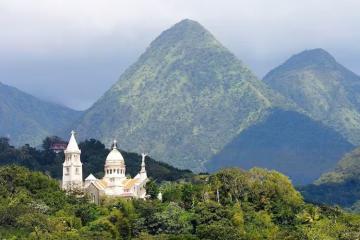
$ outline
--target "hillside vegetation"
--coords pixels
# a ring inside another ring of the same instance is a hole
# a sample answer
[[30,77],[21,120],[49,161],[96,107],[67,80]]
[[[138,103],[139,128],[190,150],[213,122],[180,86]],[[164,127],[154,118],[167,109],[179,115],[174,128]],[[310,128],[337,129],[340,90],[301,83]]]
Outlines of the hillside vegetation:
[[46,136],[55,135],[63,136],[66,129],[68,129],[73,122],[78,119],[81,114],[81,112],[70,109],[66,107],[40,100],[13,87],[0,83],[0,136],[6,136],[11,138],[12,143],[18,146],[25,144],[39,145]]
[[[346,214],[337,208],[321,207],[304,203],[301,196],[293,187],[286,177],[276,172],[259,169],[253,169],[247,172],[239,169],[225,169],[211,176],[198,175],[190,182],[177,183],[173,182],[158,186],[152,182],[146,186],[152,198],[146,201],[140,200],[104,199],[101,206],[94,205],[78,195],[66,194],[59,189],[58,182],[38,172],[32,172],[24,168],[15,166],[0,167],[0,237],[8,239],[103,239],[173,240],[198,239],[225,240],[246,239],[287,239],[298,240],[317,239],[352,240],[360,238],[360,215]],[[154,199],[159,187],[163,195],[163,202]]]
[[264,81],[276,91],[280,93],[295,103],[302,110],[314,119],[319,120],[338,131],[351,142],[356,145],[360,144],[360,77],[337,62],[336,59],[323,49],[307,50],[293,56],[284,63],[271,71],[264,77]]
[[332,205],[339,205],[353,211],[360,212],[360,148],[358,147],[340,160],[334,170],[323,174],[313,185],[310,185],[300,189],[307,200],[320,203]]
[[81,137],[95,138],[107,143],[116,136],[123,149],[133,151],[151,151],[152,156],[157,159],[171,164],[177,167],[204,170],[202,164],[214,154],[218,152],[234,137],[244,129],[256,122],[269,107],[279,105],[286,105],[283,98],[269,89],[238,59],[197,22],[190,20],[183,20],[164,32],[155,39],[135,63],[122,74],[120,78],[83,116],[76,127]]
[[[0,138],[0,165],[13,164],[24,166],[33,170],[41,171],[49,175],[54,178],[58,179],[62,179],[62,165],[65,159],[63,153],[55,154],[50,148],[52,142],[56,141],[57,137],[48,137],[43,142],[42,149],[37,149],[27,145],[17,148],[10,145],[8,139],[4,138]],[[109,152],[105,145],[99,141],[94,139],[90,139],[80,143],[79,146],[82,151],[81,158],[83,165],[83,175],[85,179],[91,172],[98,177],[103,177],[105,160]],[[181,170],[164,163],[156,161],[148,156],[146,159],[146,166],[149,176],[158,181],[172,181],[182,179],[187,179],[193,175],[191,171],[187,170]],[[120,150],[125,160],[127,174],[134,177],[140,170],[141,160],[141,156],[135,153],[131,153]]]
[[322,173],[332,170],[336,165],[338,161],[344,154],[353,149],[353,146],[337,132],[319,122],[315,121],[303,114],[293,111],[286,111],[279,109],[272,109],[260,122],[248,128],[238,135],[206,164],[207,168],[212,171],[225,167],[238,166],[247,169],[257,166],[279,171],[290,177],[294,184],[299,185],[308,184],[319,178]]

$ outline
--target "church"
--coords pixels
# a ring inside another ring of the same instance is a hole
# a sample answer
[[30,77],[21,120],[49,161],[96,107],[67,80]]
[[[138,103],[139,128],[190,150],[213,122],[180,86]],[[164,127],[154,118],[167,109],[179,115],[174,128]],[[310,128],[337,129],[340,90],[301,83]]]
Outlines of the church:
[[97,204],[99,204],[101,200],[104,196],[130,198],[139,198],[144,199],[146,196],[145,186],[148,181],[148,179],[145,167],[145,160],[146,154],[142,154],[141,171],[133,178],[126,177],[126,167],[123,156],[117,148],[117,143],[115,139],[112,149],[105,160],[104,171],[104,177],[101,179],[97,179],[94,175],[90,174],[83,182],[82,170],[81,153],[75,138],[75,132],[72,130],[70,139],[66,149],[64,150],[65,158],[63,166],[62,189],[69,191],[73,189],[79,189],[84,191],[89,196],[91,201]]

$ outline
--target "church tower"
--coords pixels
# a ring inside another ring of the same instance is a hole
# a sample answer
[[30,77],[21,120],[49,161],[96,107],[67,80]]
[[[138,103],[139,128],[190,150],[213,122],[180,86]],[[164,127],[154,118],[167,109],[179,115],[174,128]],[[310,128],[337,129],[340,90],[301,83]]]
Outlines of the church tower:
[[75,138],[75,132],[71,130],[71,136],[67,147],[64,152],[65,156],[65,160],[63,164],[63,168],[62,187],[65,190],[80,189],[83,187],[82,168],[82,164],[80,159],[81,151],[79,148]]
[[142,153],[141,156],[142,154],[142,160],[140,173],[140,177],[143,179],[147,179],[147,175],[145,165],[145,159],[147,155],[146,153]]

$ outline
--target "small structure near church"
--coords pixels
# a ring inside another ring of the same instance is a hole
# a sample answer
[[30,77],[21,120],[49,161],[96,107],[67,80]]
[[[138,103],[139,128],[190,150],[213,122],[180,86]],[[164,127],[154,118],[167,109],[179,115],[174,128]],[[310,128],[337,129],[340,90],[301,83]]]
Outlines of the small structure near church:
[[90,174],[83,183],[82,176],[82,164],[80,158],[81,152],[76,141],[74,131],[72,131],[69,143],[64,152],[65,154],[65,160],[63,164],[63,171],[62,188],[68,191],[74,189],[80,189],[89,195],[92,202],[99,204],[102,197],[105,196],[129,198],[140,198],[144,199],[146,196],[145,186],[148,181],[148,179],[145,167],[145,162],[146,154],[142,154],[141,171],[133,178],[126,178],[126,168],[124,158],[118,149],[116,140],[114,140],[112,149],[106,159],[104,168],[105,176],[101,179],[97,179],[94,175]]
[[59,153],[64,151],[67,147],[68,143],[63,141],[59,141],[59,142],[54,143],[50,146],[50,150],[51,150],[56,153]]

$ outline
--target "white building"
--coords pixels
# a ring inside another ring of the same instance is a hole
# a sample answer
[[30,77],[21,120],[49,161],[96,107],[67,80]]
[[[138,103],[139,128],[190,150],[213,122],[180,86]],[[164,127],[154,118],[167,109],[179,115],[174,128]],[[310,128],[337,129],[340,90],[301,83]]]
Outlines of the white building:
[[117,148],[116,140],[114,140],[113,148],[106,158],[104,169],[105,176],[101,179],[98,179],[90,173],[83,183],[82,176],[82,164],[80,159],[81,151],[79,148],[74,135],[74,131],[72,131],[70,141],[65,151],[65,160],[63,164],[63,173],[62,188],[65,190],[69,190],[77,188],[83,189],[90,197],[91,201],[98,204],[103,196],[121,197],[128,198],[146,198],[146,193],[145,186],[148,180],[148,179],[145,167],[145,160],[146,154],[142,154],[141,171],[133,178],[126,178],[126,168],[123,156]]
[[83,185],[82,168],[82,164],[80,159],[81,151],[79,148],[74,135],[74,131],[71,132],[71,137],[68,144],[67,148],[64,151],[65,156],[65,160],[63,164],[63,169],[62,188],[64,189],[68,189],[81,188]]

